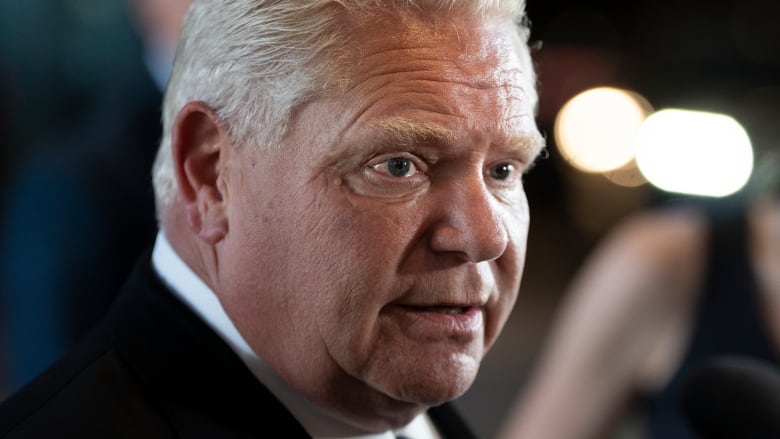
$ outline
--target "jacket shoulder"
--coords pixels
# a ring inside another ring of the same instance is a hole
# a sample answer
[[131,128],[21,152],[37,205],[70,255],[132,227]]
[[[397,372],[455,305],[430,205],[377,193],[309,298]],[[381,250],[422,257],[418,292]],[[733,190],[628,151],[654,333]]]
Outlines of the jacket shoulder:
[[96,333],[79,348],[57,363],[40,376],[8,398],[0,407],[0,438],[24,438],[57,437],[61,438],[150,437],[150,431],[157,433],[151,437],[171,437],[166,421],[151,404],[129,369],[100,333]]

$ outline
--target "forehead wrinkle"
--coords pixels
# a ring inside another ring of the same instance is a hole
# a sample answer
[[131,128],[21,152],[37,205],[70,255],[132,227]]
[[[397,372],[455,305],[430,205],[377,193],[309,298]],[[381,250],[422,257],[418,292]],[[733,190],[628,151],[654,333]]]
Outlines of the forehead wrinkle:
[[[364,54],[359,62],[354,65],[356,76],[363,79],[352,82],[348,87],[352,89],[359,86],[361,82],[372,79],[390,78],[398,74],[413,74],[411,80],[439,82],[449,82],[477,89],[504,88],[527,82],[529,73],[524,65],[520,67],[508,65],[507,60],[512,55],[505,50],[491,55],[481,54],[476,60],[465,60],[460,57],[475,55],[462,52],[458,52],[456,57],[449,57],[438,48],[433,47],[417,48],[384,48],[368,54]],[[487,64],[495,67],[484,72],[476,72],[472,66],[476,64]],[[381,62],[370,62],[376,57],[380,58]]]
[[[457,140],[455,133],[451,130],[435,123],[413,121],[399,116],[391,116],[371,122],[372,127],[378,128],[384,141],[392,141],[403,146],[421,144],[429,145],[438,144],[454,144]],[[509,134],[493,144],[509,151],[515,151],[524,155],[536,156],[546,147],[546,141],[539,131],[535,129],[531,132],[520,134]],[[498,128],[500,133],[511,133],[510,124],[500,123]]]

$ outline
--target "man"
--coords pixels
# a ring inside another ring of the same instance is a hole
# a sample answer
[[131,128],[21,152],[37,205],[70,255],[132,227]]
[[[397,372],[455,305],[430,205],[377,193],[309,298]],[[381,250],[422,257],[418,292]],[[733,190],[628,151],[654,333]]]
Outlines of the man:
[[14,398],[0,412],[3,437],[39,437],[48,433],[61,437],[266,437],[274,432],[281,437],[392,437],[393,432],[419,438],[470,437],[467,427],[447,403],[469,389],[485,353],[495,341],[513,305],[520,284],[529,218],[521,176],[533,163],[543,144],[533,118],[536,104],[535,80],[526,41],[522,5],[515,1],[194,1],[187,14],[164,106],[163,138],[153,172],[160,230],[152,253],[141,260],[104,323],[82,348]]

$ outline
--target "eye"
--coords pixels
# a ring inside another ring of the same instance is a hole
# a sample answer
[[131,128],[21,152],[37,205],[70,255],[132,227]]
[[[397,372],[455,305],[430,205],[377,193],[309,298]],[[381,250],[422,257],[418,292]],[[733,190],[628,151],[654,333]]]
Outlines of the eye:
[[420,172],[414,162],[409,158],[401,156],[396,157],[392,157],[376,164],[372,165],[373,169],[379,172],[393,177],[402,178],[410,177]]
[[519,173],[518,169],[516,165],[510,162],[504,162],[493,166],[488,169],[488,173],[490,177],[496,180],[505,181],[512,181]]

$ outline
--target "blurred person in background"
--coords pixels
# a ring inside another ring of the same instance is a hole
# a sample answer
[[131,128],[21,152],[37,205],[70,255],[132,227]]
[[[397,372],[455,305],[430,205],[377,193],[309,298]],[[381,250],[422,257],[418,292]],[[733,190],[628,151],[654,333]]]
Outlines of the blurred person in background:
[[145,72],[129,84],[119,81],[107,90],[100,90],[94,102],[76,124],[47,134],[29,157],[22,158],[11,174],[5,190],[2,223],[2,270],[3,314],[0,320],[4,339],[2,344],[7,392],[17,389],[61,356],[104,314],[138,253],[153,237],[156,231],[153,196],[148,174],[161,134],[160,126],[162,95],[172,62],[180,21],[190,0],[126,0],[126,6],[142,44]]
[[673,198],[628,217],[603,239],[575,276],[531,379],[517,400],[501,433],[503,439],[597,439],[624,437],[663,439],[696,438],[682,412],[682,393],[693,370],[720,355],[743,355],[777,366],[780,352],[780,183],[780,167],[772,151],[759,161],[763,167],[747,190],[725,199]]

